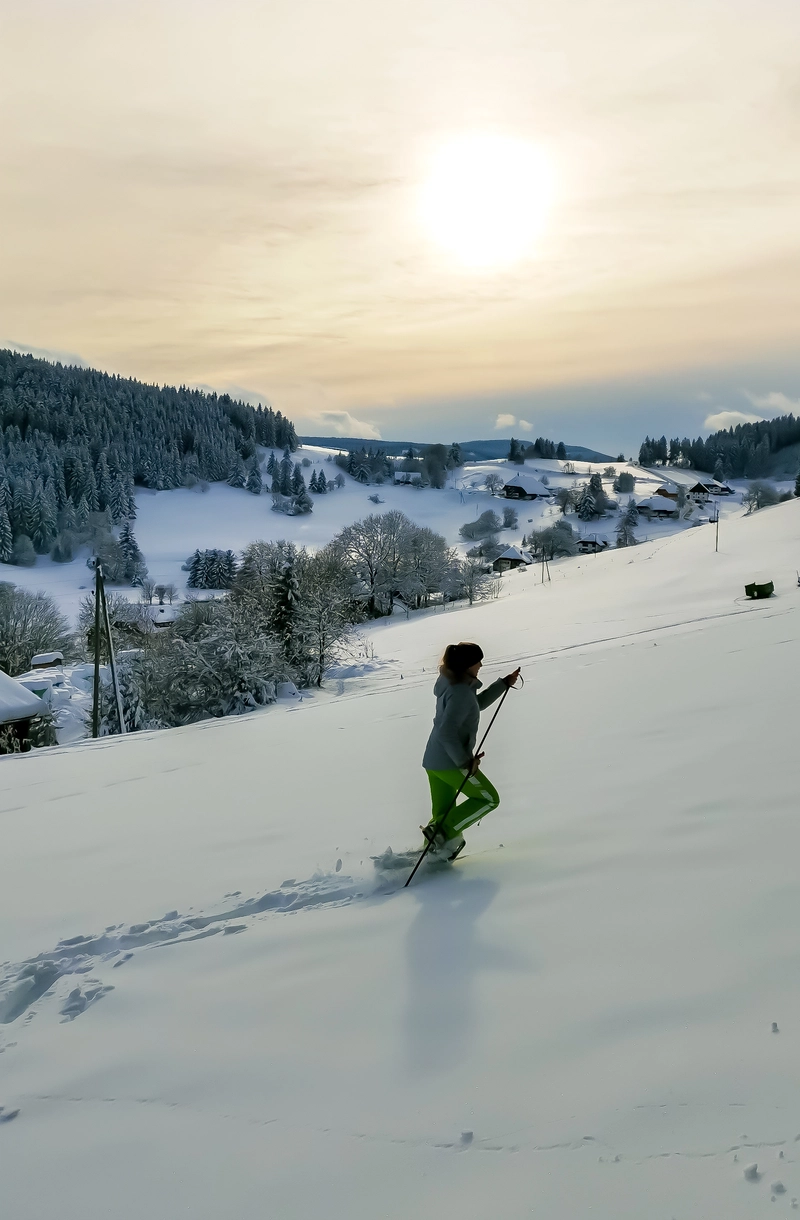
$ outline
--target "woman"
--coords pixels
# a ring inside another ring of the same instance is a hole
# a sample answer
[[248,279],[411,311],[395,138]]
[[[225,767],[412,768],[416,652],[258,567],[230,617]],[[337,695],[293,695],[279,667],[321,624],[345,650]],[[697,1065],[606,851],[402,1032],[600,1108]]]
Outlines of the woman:
[[[448,645],[443,656],[434,690],[437,704],[433,726],[423,758],[431,789],[432,815],[430,823],[421,829],[434,850],[454,859],[464,847],[463,830],[496,808],[499,803],[498,792],[479,769],[483,754],[474,755],[481,711],[489,706],[518,680],[520,669],[496,681],[482,692],[478,674],[482,666],[483,652],[476,643],[462,642]],[[455,805],[455,799],[460,787],[466,799]]]

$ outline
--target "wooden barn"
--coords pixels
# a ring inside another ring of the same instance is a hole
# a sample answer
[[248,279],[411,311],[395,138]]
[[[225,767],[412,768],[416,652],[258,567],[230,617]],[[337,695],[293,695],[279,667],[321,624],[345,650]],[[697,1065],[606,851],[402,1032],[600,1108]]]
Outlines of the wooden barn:
[[667,497],[656,495],[653,496],[640,502],[638,505],[639,510],[647,517],[660,519],[675,518],[678,516],[678,509],[677,504]]
[[577,540],[577,546],[579,554],[588,554],[599,553],[609,548],[609,543],[607,539],[591,537],[589,538],[581,538]]
[[503,493],[506,498],[532,500],[549,497],[551,493],[550,489],[533,475],[519,472],[504,484]]
[[514,569],[530,565],[533,561],[531,554],[522,550],[516,546],[511,546],[493,561],[492,566],[493,570],[501,573],[510,569]]

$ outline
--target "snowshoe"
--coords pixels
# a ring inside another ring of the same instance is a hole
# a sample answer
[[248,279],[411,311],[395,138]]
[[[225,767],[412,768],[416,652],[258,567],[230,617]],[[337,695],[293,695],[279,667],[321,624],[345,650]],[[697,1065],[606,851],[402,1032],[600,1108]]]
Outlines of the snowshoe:
[[454,861],[466,846],[466,842],[463,836],[458,837],[449,841],[444,847],[444,851],[447,855],[448,861]]
[[446,841],[443,834],[437,830],[435,823],[430,823],[426,826],[419,826],[427,843],[430,845],[429,850],[433,853],[437,852],[445,846]]

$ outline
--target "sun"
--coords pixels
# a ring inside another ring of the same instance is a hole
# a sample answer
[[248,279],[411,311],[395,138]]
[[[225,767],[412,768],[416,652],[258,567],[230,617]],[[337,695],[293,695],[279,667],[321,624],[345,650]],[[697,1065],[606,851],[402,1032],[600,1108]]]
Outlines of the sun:
[[470,133],[449,141],[435,152],[429,174],[420,191],[420,213],[423,224],[431,239],[465,267],[477,270],[492,270],[510,266],[522,260],[530,251],[544,224],[552,196],[551,174],[546,158],[533,144],[515,137],[489,133]]

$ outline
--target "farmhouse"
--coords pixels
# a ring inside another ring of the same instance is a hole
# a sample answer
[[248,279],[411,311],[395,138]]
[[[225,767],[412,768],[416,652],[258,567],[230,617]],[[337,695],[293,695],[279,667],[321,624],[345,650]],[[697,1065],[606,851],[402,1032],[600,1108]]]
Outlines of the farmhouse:
[[646,516],[664,519],[677,517],[678,513],[677,505],[670,499],[659,495],[655,495],[640,502],[638,507]]
[[0,670],[0,754],[28,750],[27,738],[31,720],[40,715],[45,709],[40,698],[7,674]]
[[395,485],[421,485],[422,477],[421,471],[416,470],[410,471],[398,470],[394,470],[393,479]]
[[707,484],[699,482],[687,489],[687,498],[697,504],[706,504],[713,493],[712,488],[713,484]]
[[547,498],[551,494],[550,489],[534,476],[519,472],[503,486],[503,493],[506,498],[526,499],[533,500],[539,498]]
[[533,561],[531,554],[514,546],[511,546],[495,559],[492,565],[493,570],[501,573],[513,568],[517,568],[531,564]]
[[589,537],[577,539],[577,544],[578,552],[582,554],[589,554],[601,552],[608,548],[609,544],[608,540],[604,538]]

